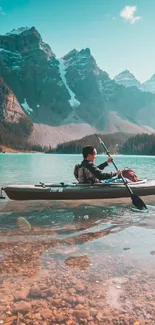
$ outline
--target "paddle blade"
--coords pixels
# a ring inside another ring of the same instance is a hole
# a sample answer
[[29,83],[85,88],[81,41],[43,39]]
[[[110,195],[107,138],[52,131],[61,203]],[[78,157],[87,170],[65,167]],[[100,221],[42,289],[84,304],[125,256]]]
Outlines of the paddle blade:
[[141,198],[134,194],[133,193],[131,197],[132,199],[132,203],[140,210],[147,210],[147,206],[145,204],[142,200]]

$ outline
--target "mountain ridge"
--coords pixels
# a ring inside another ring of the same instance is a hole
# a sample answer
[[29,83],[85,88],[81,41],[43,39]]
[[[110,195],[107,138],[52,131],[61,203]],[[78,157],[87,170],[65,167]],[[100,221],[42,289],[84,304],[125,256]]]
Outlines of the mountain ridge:
[[[55,138],[58,133],[56,127],[61,129],[59,141],[63,142],[68,139],[68,136],[84,136],[87,132],[99,131],[103,133],[114,131],[121,131],[125,129],[128,133],[144,132],[143,124],[148,133],[154,132],[155,128],[154,118],[155,116],[155,95],[144,92],[135,87],[126,87],[122,85],[118,85],[115,80],[111,80],[107,72],[100,69],[91,53],[90,49],[86,48],[79,51],[74,49],[60,59],[58,59],[49,45],[44,42],[35,27],[28,28],[22,28],[0,36],[0,75],[4,80],[5,84],[10,88],[19,104],[22,111],[29,118],[33,124],[33,128],[32,133],[29,138],[29,142],[36,136],[35,142],[44,143],[45,141],[40,139],[46,138],[45,134],[48,132]],[[49,137],[47,137],[47,145],[56,145],[52,139],[49,144]],[[79,131],[74,132],[73,128],[73,124],[79,126]],[[148,116],[152,116],[151,120]],[[40,137],[38,132],[41,132]]]
[[155,74],[152,75],[149,79],[142,83],[138,80],[135,77],[128,69],[124,70],[120,73],[114,77],[114,79],[118,84],[123,85],[127,87],[133,87],[135,86],[142,91],[149,92],[155,94]]

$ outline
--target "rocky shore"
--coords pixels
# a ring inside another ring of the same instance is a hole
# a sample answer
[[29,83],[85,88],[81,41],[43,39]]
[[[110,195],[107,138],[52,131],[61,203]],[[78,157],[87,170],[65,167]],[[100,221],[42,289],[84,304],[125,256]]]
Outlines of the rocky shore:
[[[109,233],[109,230],[104,230],[94,233],[88,233],[59,240],[57,239],[57,232],[47,230],[33,227],[29,233],[20,228],[18,229],[6,230],[0,233],[0,324],[7,325],[48,325],[52,324],[57,325],[78,325],[82,324],[95,325],[154,325],[155,315],[155,302],[154,298],[155,280],[153,264],[141,260],[134,262],[130,255],[130,247],[122,247],[122,252],[117,254],[109,253],[109,248],[100,244],[100,240]],[[151,250],[150,255],[154,258],[155,252]],[[97,240],[96,245],[93,244],[95,239]]]

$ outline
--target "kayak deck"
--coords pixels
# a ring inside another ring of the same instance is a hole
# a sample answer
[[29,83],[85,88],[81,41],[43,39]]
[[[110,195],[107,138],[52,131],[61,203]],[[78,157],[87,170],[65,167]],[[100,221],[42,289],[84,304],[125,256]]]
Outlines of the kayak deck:
[[[96,199],[119,198],[124,197],[128,197],[129,195],[128,191],[125,185],[121,183],[111,183],[107,184],[99,183],[93,185],[85,184],[79,184],[73,183],[69,184],[61,183],[55,184],[41,183],[34,185],[12,185],[4,187],[2,189],[10,199],[15,200],[73,200]],[[128,183],[134,194],[140,196],[155,195],[155,180],[144,180],[134,183]]]

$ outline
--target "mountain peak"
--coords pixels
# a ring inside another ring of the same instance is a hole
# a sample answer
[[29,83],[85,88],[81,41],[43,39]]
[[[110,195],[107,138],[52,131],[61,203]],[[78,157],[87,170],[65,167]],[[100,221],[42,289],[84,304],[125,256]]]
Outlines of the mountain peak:
[[91,54],[91,52],[89,48],[87,48],[79,51],[75,50],[75,49],[71,51],[66,55],[63,58],[65,62],[66,68],[76,67],[77,70],[78,68],[79,74],[80,74],[83,79],[84,77],[82,70],[83,72],[86,68],[87,70],[89,65],[89,68],[94,70],[95,69],[97,65],[95,60]]
[[126,69],[123,71],[129,73],[131,72],[127,69]]
[[87,49],[83,49],[79,51],[75,49],[72,50],[62,58],[66,60],[67,59],[78,57],[82,57],[82,56],[86,58],[90,58],[91,56],[91,52],[89,48],[85,48]]
[[[21,54],[27,54],[29,51],[41,49],[50,59],[51,56],[55,56],[50,47],[48,44],[44,43],[40,34],[34,26],[32,27],[21,27],[17,29],[13,29],[11,32],[7,33],[4,35],[0,35],[0,48],[4,49],[5,50],[10,50],[10,44],[12,44],[11,46],[11,50],[14,51],[18,52]],[[10,42],[10,38],[14,40]]]
[[155,81],[155,74],[153,74],[150,79],[150,80]]
[[82,49],[80,52],[80,53],[84,53],[90,56],[91,54],[91,52],[89,48],[84,48],[86,49]]
[[116,80],[114,81],[123,80],[130,80],[128,79],[136,80],[135,76],[128,70],[127,69],[123,71],[117,75],[116,75],[114,79]]
[[153,74],[150,79],[149,79],[143,83],[144,87],[144,90],[148,92],[154,93],[155,95],[155,74]]
[[77,56],[79,52],[75,49],[72,50],[66,54],[63,58],[65,60],[69,60],[73,58],[77,58],[75,57]]
[[21,27],[17,29],[13,29],[12,31],[6,33],[5,35],[18,35],[24,32],[25,31],[29,30],[29,28],[27,27]]
[[127,87],[131,87],[135,86],[139,88],[140,89],[142,88],[141,84],[130,71],[126,69],[127,70],[122,71],[120,74],[116,75],[114,79],[118,84],[123,85]]
[[9,36],[13,35],[11,36],[18,36],[24,33],[24,34],[33,33],[35,32],[36,34],[36,32],[40,35],[34,26],[32,27],[21,27],[17,29],[13,29],[12,31],[6,33],[5,35]]

